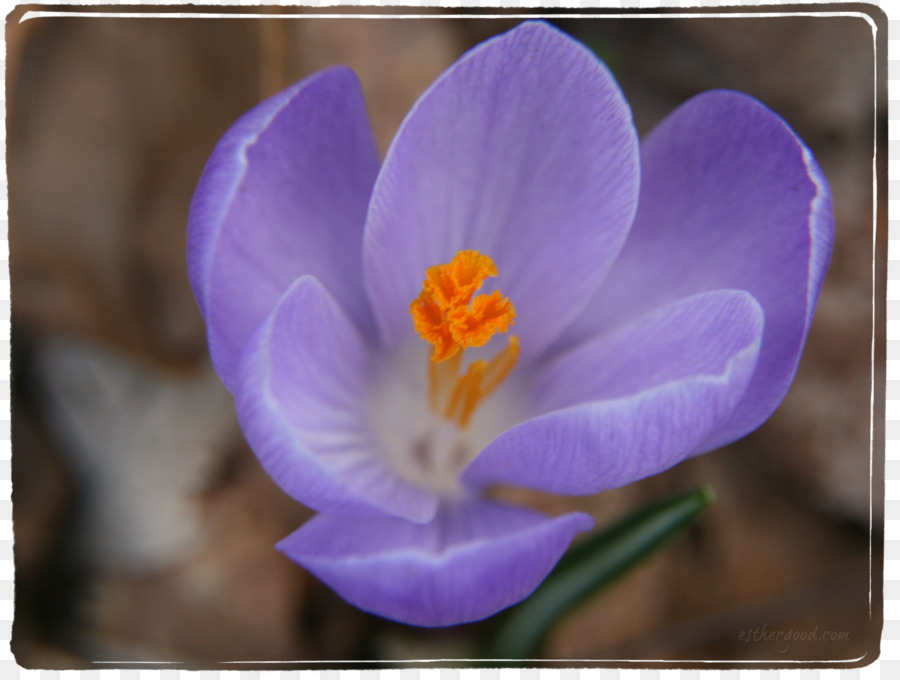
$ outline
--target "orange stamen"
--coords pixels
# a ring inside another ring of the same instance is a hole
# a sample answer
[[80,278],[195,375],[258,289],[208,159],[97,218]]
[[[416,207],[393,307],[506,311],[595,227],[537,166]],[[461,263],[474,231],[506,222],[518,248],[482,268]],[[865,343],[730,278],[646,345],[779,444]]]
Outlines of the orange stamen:
[[430,267],[426,270],[426,278],[423,284],[423,289],[431,294],[443,310],[447,311],[462,306],[468,305],[474,292],[479,289],[486,278],[497,276],[498,270],[490,257],[473,250],[465,250],[457,253],[449,263]]
[[515,319],[515,306],[498,292],[472,297],[486,278],[497,276],[497,268],[490,257],[473,250],[465,250],[457,253],[450,263],[428,267],[421,294],[409,305],[416,332],[433,346],[432,361],[437,363],[450,358],[463,348],[483,346],[494,334],[506,332]]
[[480,347],[487,343],[494,334],[506,332],[513,322],[515,315],[515,310],[508,298],[504,298],[497,290],[488,295],[480,295],[473,299],[470,306],[457,308],[451,311],[448,316],[450,335],[460,346],[471,347]]
[[437,363],[429,361],[429,406],[433,412],[440,412],[440,404],[450,397],[449,393],[458,377],[459,369],[463,353],[458,351],[450,360]]
[[446,313],[428,291],[423,290],[419,297],[411,303],[410,310],[416,332],[424,339],[434,346],[432,357],[432,361],[436,363],[446,360],[458,352],[459,346],[453,337],[450,327],[446,320]]
[[462,426],[466,414],[474,407],[469,403],[476,399],[477,392],[487,364],[483,359],[471,363],[465,374],[458,380],[444,414],[445,418],[452,420],[461,406],[462,409],[458,419]]
[[409,306],[416,332],[433,346],[429,368],[429,403],[431,410],[466,428],[479,405],[493,393],[515,367],[519,353],[518,337],[511,336],[507,347],[489,361],[479,360],[471,363],[463,375],[459,375],[462,358],[466,348],[484,346],[496,333],[505,333],[514,322],[516,314],[513,304],[498,291],[474,296],[486,278],[497,276],[498,269],[490,257],[473,250],[465,250],[457,253],[449,263],[428,267],[421,293]]
[[489,363],[485,370],[484,383],[481,393],[481,398],[485,399],[490,396],[505,379],[516,365],[520,351],[519,341],[517,336],[510,336],[508,347],[496,355]]

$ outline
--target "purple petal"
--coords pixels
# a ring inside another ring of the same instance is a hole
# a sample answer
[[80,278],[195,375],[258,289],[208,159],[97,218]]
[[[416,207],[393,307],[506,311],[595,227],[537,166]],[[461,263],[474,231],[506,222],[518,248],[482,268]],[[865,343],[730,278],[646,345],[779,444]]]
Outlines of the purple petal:
[[755,367],[763,329],[763,310],[749,294],[741,291],[715,291],[679,301],[654,311],[628,325],[567,352],[537,373],[534,388],[536,410],[546,413],[508,430],[487,447],[463,474],[463,480],[475,485],[502,482],[564,494],[588,494],[620,486],[668,469],[693,453],[714,429],[725,423],[744,394]]
[[376,184],[367,220],[363,254],[366,282],[381,333],[389,345],[398,345],[413,331],[407,308],[421,289],[427,267],[448,262],[459,249],[475,249],[494,258],[500,275],[490,283],[509,297],[518,310],[514,331],[521,339],[524,357],[533,356],[555,338],[587,302],[620,249],[635,211],[638,186],[637,142],[629,108],[608,70],[583,46],[543,22],[527,22],[512,31],[484,43],[466,54],[424,93],[404,121],[388,153]]
[[833,236],[830,190],[810,152],[781,119],[750,96],[720,91],[698,95],[669,116],[643,143],[641,197],[635,223],[622,254],[585,314],[577,321],[560,346],[573,343],[663,303],[705,290],[728,288],[748,290],[764,307],[766,324],[757,370],[746,395],[731,418],[703,445],[706,450],[741,437],[762,423],[781,402],[793,378],[829,259]]
[[590,529],[594,522],[587,514],[575,513],[552,519],[533,511],[481,501],[455,502],[442,507],[434,521],[428,524],[416,524],[393,518],[353,518],[320,514],[276,546],[293,560],[305,567],[355,606],[384,617],[419,626],[446,626],[482,619],[525,598],[540,584],[562,555],[576,533]]
[[236,408],[244,434],[266,471],[284,491],[297,500],[319,511],[371,514],[391,514],[417,521],[430,521],[438,506],[434,495],[404,482],[386,463],[379,442],[369,426],[367,411],[367,389],[371,371],[371,352],[350,319],[316,279],[304,275],[285,294],[274,311],[250,339],[241,362],[236,389]]
[[286,289],[302,274],[312,274],[324,283],[363,331],[372,332],[371,316],[362,286],[360,257],[365,213],[379,164],[358,81],[351,70],[341,67],[315,74],[264,102],[241,118],[219,142],[201,177],[192,202],[189,219],[188,266],[192,288],[207,324],[211,357],[225,385],[233,390],[239,358],[249,336],[270,312]]

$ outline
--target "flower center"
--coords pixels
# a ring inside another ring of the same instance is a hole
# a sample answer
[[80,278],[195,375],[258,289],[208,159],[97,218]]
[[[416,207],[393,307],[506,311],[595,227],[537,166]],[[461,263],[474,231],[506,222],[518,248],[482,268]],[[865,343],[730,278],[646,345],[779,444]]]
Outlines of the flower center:
[[515,309],[512,303],[498,291],[475,296],[486,278],[497,276],[498,270],[490,257],[474,250],[464,250],[457,253],[449,263],[432,266],[427,269],[421,293],[410,305],[414,326],[420,337],[432,344],[433,348],[428,368],[429,404],[431,411],[465,429],[479,406],[499,387],[515,366],[519,353],[519,342],[516,336],[510,336],[506,347],[489,360],[480,359],[473,361],[461,372],[464,353],[467,348],[484,346],[496,333],[505,333],[514,322]]

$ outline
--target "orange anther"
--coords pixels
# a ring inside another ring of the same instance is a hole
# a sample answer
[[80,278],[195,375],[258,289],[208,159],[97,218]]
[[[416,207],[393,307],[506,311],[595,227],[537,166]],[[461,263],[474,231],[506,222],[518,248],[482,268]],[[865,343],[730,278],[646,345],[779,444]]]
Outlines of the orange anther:
[[441,362],[453,356],[462,348],[483,346],[495,334],[505,332],[513,322],[515,313],[513,304],[498,292],[472,297],[487,277],[497,276],[497,268],[490,257],[473,250],[465,250],[457,253],[450,263],[428,267],[421,294],[409,305],[414,325],[418,335],[434,346],[432,361]]
[[474,250],[464,250],[458,252],[449,263],[430,267],[426,271],[426,276],[423,286],[423,292],[428,291],[445,312],[468,304],[474,292],[479,289],[486,278],[496,276],[498,272],[493,259]]
[[410,309],[416,333],[434,346],[432,357],[433,362],[439,362],[451,357],[458,351],[459,347],[452,335],[450,327],[446,320],[446,314],[428,291],[424,290],[411,304]]
[[453,338],[459,345],[469,347],[480,347],[487,343],[494,334],[506,332],[514,320],[516,310],[508,298],[504,298],[497,290],[488,295],[479,295],[473,299],[470,306],[452,310],[449,315],[450,332]]

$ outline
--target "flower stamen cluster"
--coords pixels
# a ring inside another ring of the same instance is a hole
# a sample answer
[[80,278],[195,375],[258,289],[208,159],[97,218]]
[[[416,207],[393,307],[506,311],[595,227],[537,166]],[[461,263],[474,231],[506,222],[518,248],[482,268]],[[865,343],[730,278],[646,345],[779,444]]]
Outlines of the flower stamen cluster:
[[511,301],[498,291],[474,296],[486,278],[497,276],[497,267],[490,257],[474,250],[462,250],[448,263],[427,268],[422,292],[409,306],[418,335],[433,345],[429,373],[429,403],[433,411],[465,428],[480,403],[493,393],[515,366],[519,352],[518,337],[510,336],[508,346],[489,361],[474,360],[460,377],[460,369],[465,348],[484,346],[496,333],[505,333],[514,322],[515,309]]

